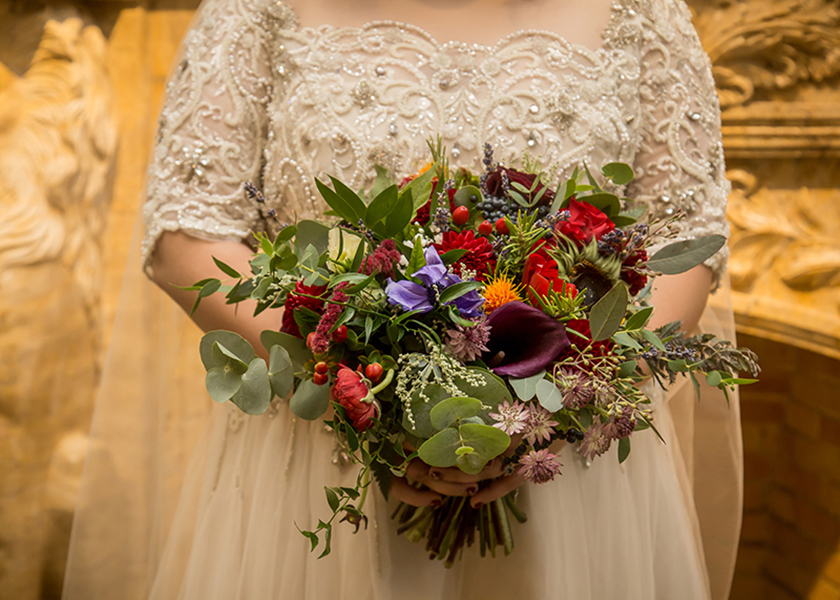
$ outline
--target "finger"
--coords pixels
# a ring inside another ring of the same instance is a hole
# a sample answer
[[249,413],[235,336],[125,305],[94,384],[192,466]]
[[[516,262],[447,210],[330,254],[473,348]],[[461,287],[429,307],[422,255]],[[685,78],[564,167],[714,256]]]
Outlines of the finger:
[[427,477],[422,483],[434,491],[446,496],[471,496],[479,491],[478,483],[453,483],[445,481],[439,481]]
[[433,491],[417,489],[411,485],[403,478],[395,478],[391,479],[390,493],[398,499],[408,504],[419,507],[433,505],[438,505],[442,503],[443,499],[440,494]]
[[500,477],[503,471],[502,461],[496,458],[489,462],[478,474],[469,474],[456,467],[446,468],[440,468],[432,467],[429,469],[428,476],[433,479],[454,483],[475,483],[489,479],[494,479]]
[[516,474],[499,478],[495,480],[489,485],[474,495],[470,501],[472,507],[477,508],[483,504],[486,504],[504,496],[521,486],[525,481],[524,476],[518,473]]
[[416,458],[410,461],[406,470],[406,474],[410,479],[420,482],[429,476],[430,466],[419,459]]

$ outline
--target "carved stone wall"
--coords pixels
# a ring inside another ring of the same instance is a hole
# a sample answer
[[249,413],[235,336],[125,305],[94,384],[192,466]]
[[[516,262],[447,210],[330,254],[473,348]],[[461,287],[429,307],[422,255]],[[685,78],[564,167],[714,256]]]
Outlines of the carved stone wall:
[[733,600],[840,600],[840,392],[840,196],[840,6],[835,0],[690,0],[700,36],[711,57],[722,103],[724,144],[733,191],[727,212],[732,225],[730,275],[740,341],[758,351],[764,370],[759,384],[742,389],[745,460],[745,516]]
[[[98,27],[88,27],[70,10],[62,12],[63,20],[39,25],[29,67],[19,75],[0,62],[0,357],[0,537],[0,596],[25,600],[56,594],[61,579],[76,488],[86,448],[86,435],[99,373],[102,276],[102,237],[111,196],[117,131],[112,108],[112,89],[106,67],[106,41]],[[11,5],[0,5],[4,27],[12,20]],[[34,21],[23,17],[21,26]]]

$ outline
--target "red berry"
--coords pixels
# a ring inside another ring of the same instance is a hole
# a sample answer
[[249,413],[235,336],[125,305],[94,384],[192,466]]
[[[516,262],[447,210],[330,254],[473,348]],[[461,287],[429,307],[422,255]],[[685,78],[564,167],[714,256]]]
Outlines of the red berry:
[[459,226],[463,226],[468,222],[470,217],[469,210],[466,206],[458,206],[452,213],[452,220],[455,225]]
[[509,235],[509,230],[504,218],[499,218],[495,224],[495,228],[498,234],[503,235]]
[[328,376],[327,374],[315,373],[313,376],[313,381],[315,384],[320,386],[325,384],[328,380]]
[[365,375],[371,382],[375,383],[379,381],[382,376],[383,372],[383,367],[377,363],[373,363],[368,365],[365,369]]
[[307,348],[312,349],[312,344],[314,340],[315,336],[315,332],[312,332],[307,335],[306,342],[306,344]]
[[332,332],[331,336],[333,341],[340,344],[347,340],[348,336],[348,331],[346,326],[342,324]]
[[314,370],[316,374],[326,374],[328,371],[328,366],[326,362],[322,361],[315,363]]
[[491,235],[493,231],[493,226],[489,221],[485,220],[478,226],[478,231],[480,235],[487,236]]

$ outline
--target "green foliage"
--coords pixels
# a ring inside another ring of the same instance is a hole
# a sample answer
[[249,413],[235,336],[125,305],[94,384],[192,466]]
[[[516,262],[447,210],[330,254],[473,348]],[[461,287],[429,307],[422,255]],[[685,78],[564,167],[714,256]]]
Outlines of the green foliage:
[[555,383],[546,379],[541,379],[536,386],[536,395],[540,405],[548,411],[552,413],[556,412],[563,408],[563,398],[562,394]]
[[326,411],[329,406],[329,401],[330,385],[317,385],[310,379],[305,379],[298,386],[290,400],[290,409],[297,416],[306,420],[315,420],[321,417]]
[[593,342],[607,339],[617,332],[625,315],[628,301],[628,294],[626,284],[620,281],[605,295],[593,305],[590,315],[590,324]]
[[536,395],[538,383],[543,380],[546,374],[546,370],[541,370],[540,372],[532,376],[525,378],[510,378],[508,382],[520,400],[526,402],[531,400]]
[[647,262],[648,268],[666,275],[672,275],[685,272],[700,264],[718,252],[726,244],[726,237],[719,235],[711,235],[697,238],[691,240],[679,241],[669,244],[654,254]]
[[438,430],[443,430],[453,425],[459,420],[479,416],[483,407],[480,401],[474,398],[464,397],[453,397],[442,401],[435,405],[430,411],[429,415],[432,426]]
[[285,398],[292,390],[294,382],[294,371],[292,361],[288,351],[281,345],[276,345],[271,347],[269,365],[269,380],[273,393],[281,398]]

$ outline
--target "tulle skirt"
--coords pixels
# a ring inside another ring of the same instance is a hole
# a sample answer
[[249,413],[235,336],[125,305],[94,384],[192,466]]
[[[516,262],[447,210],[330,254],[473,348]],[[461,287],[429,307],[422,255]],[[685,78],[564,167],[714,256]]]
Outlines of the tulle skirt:
[[295,418],[285,403],[275,402],[268,414],[258,417],[244,417],[228,406],[217,406],[213,419],[191,462],[165,548],[155,572],[151,600],[360,600],[461,600],[506,598],[596,600],[707,600],[710,592],[696,512],[667,404],[656,409],[656,425],[668,444],[663,444],[651,430],[633,435],[631,456],[620,466],[614,449],[587,466],[569,446],[562,451],[563,474],[548,484],[523,486],[517,502],[529,517],[526,524],[512,523],[515,545],[512,555],[480,558],[477,546],[467,548],[453,568],[445,570],[442,561],[430,561],[421,542],[416,544],[396,535],[391,516],[395,501],[386,502],[373,484],[365,509],[370,518],[369,527],[356,533],[349,523],[335,524],[331,555],[321,560],[296,528],[311,529],[330,513],[323,490],[325,485],[354,485],[358,469],[337,459],[333,436],[320,421],[308,422]]

